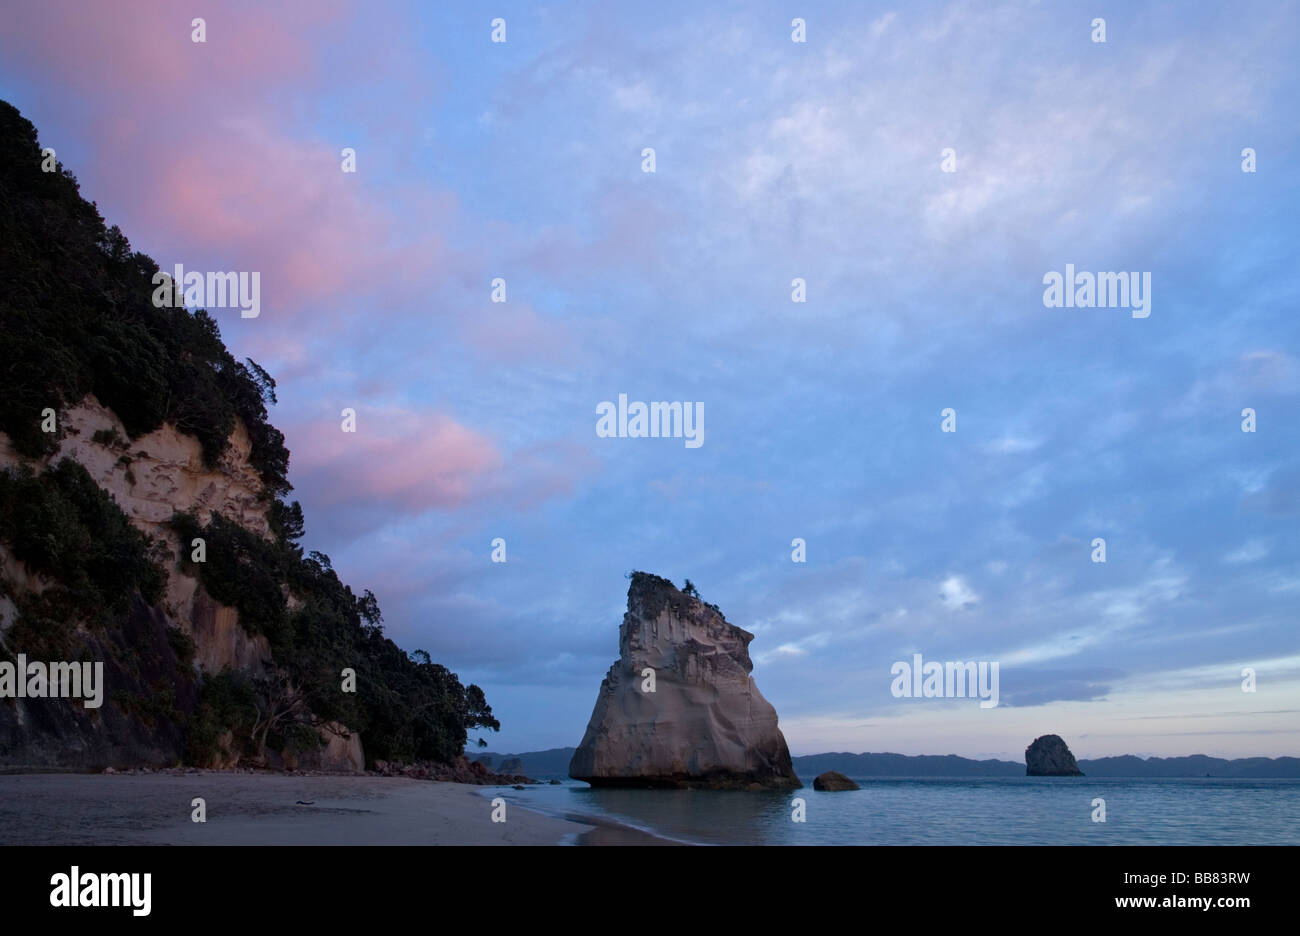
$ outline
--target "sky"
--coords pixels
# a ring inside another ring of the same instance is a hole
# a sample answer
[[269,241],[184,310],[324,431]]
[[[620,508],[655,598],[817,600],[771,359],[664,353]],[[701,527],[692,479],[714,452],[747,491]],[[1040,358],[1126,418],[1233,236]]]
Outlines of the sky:
[[[482,685],[503,729],[488,744],[508,753],[578,744],[617,643],[631,569],[691,581],[736,624],[752,632],[755,683],[775,707],[792,753],[880,751],[1019,759],[1033,737],[1057,732],[1080,758],[1116,755],[1300,756],[1300,327],[1298,323],[1300,6],[1286,3],[548,3],[242,2],[195,5],[6,0],[0,26],[0,96],[20,109],[106,217],[165,269],[259,271],[261,315],[213,310],[232,354],[256,359],[279,382],[271,419],[285,433],[309,548],[327,553],[345,583],[377,594],[389,636]],[[918,653],[927,661],[998,661],[1001,703],[893,697],[891,666]],[[598,437],[597,405],[617,398],[702,404],[704,440]],[[1125,309],[1045,306],[1045,275],[1074,270],[1150,273],[1149,317]],[[341,432],[342,409],[356,410],[356,433]]]

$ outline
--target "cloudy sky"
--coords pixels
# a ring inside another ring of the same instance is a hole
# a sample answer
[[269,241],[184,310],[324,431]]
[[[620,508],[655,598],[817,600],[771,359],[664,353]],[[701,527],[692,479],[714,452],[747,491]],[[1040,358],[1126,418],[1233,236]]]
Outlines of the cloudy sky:
[[[578,743],[616,645],[630,569],[691,580],[736,623],[754,632],[755,676],[796,754],[836,749],[1019,757],[1036,734],[1061,733],[1080,758],[1117,754],[1300,755],[1300,327],[1298,323],[1300,6],[1274,3],[468,3],[86,3],[9,2],[0,29],[0,94],[28,116],[105,216],[164,267],[261,272],[262,315],[214,311],[233,353],[255,358],[280,381],[273,421],[286,433],[310,548],[328,553],[345,581],[378,594],[390,636],[482,685],[504,726],[492,749],[520,751]],[[1002,704],[892,698],[890,664],[919,652],[928,660],[999,660]],[[705,442],[596,437],[596,405],[618,397],[703,403]],[[1150,317],[1115,308],[1045,308],[1043,276],[1066,268],[1151,273]],[[344,406],[358,411],[355,436],[339,431]],[[492,16],[506,19],[506,43],[492,43]],[[206,18],[206,43],[190,41],[195,15]],[[792,18],[805,18],[807,42],[791,42]],[[507,302],[491,302],[492,278],[505,278]],[[505,538],[508,562],[491,562],[493,538]],[[1242,692],[1242,668],[1257,671],[1257,693]],[[355,148],[357,172],[341,171],[342,148]],[[805,279],[807,302],[791,302],[793,278]],[[956,410],[957,432],[941,432],[943,409]],[[806,540],[807,562],[792,562],[792,539]],[[1106,539],[1107,562],[1092,562],[1094,537]],[[1242,172],[1244,148],[1256,150],[1257,172]],[[1241,431],[1245,407],[1256,411],[1257,432]]]

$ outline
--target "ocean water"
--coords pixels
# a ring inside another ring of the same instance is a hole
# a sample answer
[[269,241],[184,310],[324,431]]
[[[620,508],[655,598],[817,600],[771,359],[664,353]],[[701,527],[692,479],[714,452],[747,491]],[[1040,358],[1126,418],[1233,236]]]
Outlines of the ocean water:
[[[549,815],[599,815],[669,838],[701,844],[806,845],[1300,845],[1300,780],[1067,778],[857,778],[861,791],[821,793],[809,787],[788,794],[729,791],[625,790],[596,789],[575,781],[492,793]],[[804,799],[806,822],[792,821],[795,798]],[[1105,822],[1093,822],[1096,798],[1105,800]]]

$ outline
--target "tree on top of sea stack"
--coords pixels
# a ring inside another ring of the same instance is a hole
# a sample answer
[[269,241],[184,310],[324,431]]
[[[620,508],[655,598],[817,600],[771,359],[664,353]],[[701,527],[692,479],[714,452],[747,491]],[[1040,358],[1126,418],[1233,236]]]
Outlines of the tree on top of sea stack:
[[678,590],[671,581],[649,573],[633,572],[626,611],[620,630],[620,656],[603,680],[588,728],[570,763],[569,776],[599,786],[652,787],[693,787],[719,789],[793,789],[801,787],[773,706],[762,696],[750,675],[752,664],[747,648],[754,635],[727,622],[717,607],[701,601],[696,590]]

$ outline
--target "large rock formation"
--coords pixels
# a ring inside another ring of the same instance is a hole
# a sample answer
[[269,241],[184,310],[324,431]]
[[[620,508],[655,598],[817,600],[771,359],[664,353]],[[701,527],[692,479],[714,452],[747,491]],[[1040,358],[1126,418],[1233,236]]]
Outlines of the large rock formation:
[[363,773],[365,769],[365,759],[360,734],[337,722],[329,722],[321,725],[318,730],[324,743],[320,748],[301,753],[286,750],[281,756],[283,767],[292,770],[314,770],[340,773]]
[[691,787],[722,789],[792,789],[800,787],[774,708],[762,696],[750,675],[752,664],[747,648],[754,635],[727,622],[716,608],[678,590],[668,580],[642,572],[633,573],[628,595],[628,608],[620,629],[620,656],[602,682],[591,720],[569,766],[569,776],[599,786]]
[[[94,715],[76,705],[50,705],[41,700],[12,699],[0,704],[0,766],[82,768],[106,764],[164,766],[178,762],[185,748],[181,722],[192,713],[197,697],[196,676],[229,670],[262,677],[274,664],[266,636],[249,633],[240,623],[237,611],[214,600],[179,562],[181,544],[167,524],[174,512],[215,513],[267,539],[269,502],[249,458],[251,444],[243,424],[235,425],[228,447],[214,466],[204,467],[199,441],[168,424],[130,441],[123,421],[91,395],[59,412],[62,431],[50,453],[39,459],[21,456],[0,431],[0,471],[30,469],[40,473],[67,457],[81,465],[137,530],[149,537],[166,578],[161,602],[154,607],[136,598],[122,630],[112,640],[81,627],[77,639],[92,658],[106,660],[106,681],[114,690],[108,703]],[[338,725],[320,730],[322,748],[299,758],[286,751],[283,766],[353,772],[365,769],[360,737]],[[24,594],[39,594],[55,583],[31,570],[0,542],[0,647],[18,615],[17,602]],[[187,635],[191,642],[182,661],[176,632]],[[161,696],[166,704],[153,713],[150,700]],[[235,760],[205,766],[234,766]],[[279,751],[269,753],[278,766]],[[129,662],[137,656],[148,665]]]
[[1063,739],[1053,734],[1039,737],[1032,742],[1025,752],[1026,776],[1084,776]]
[[[79,463],[139,530],[165,550],[165,561],[160,563],[167,576],[162,609],[174,623],[187,628],[196,645],[198,669],[215,673],[225,667],[257,672],[272,659],[265,637],[250,635],[239,626],[237,612],[212,600],[193,574],[179,566],[180,544],[168,524],[175,512],[193,513],[205,520],[212,512],[266,539],[271,535],[267,516],[270,502],[263,494],[263,486],[249,460],[251,444],[242,423],[235,426],[226,449],[214,467],[203,467],[200,442],[169,424],[130,441],[122,420],[90,394],[58,415],[62,432],[53,451],[41,459],[26,458],[13,449],[7,436],[0,431],[0,470],[27,467],[41,472],[67,457]],[[0,574],[22,588],[27,570],[0,545]]]
[[[184,752],[183,722],[193,712],[199,692],[195,677],[229,668],[260,677],[272,660],[265,636],[249,634],[239,623],[236,611],[213,600],[194,577],[178,565],[181,545],[167,525],[175,511],[214,512],[266,538],[268,503],[255,469],[249,464],[250,441],[242,423],[233,430],[227,450],[213,467],[204,467],[198,440],[169,424],[131,440],[121,419],[90,394],[59,412],[61,430],[51,451],[41,458],[26,457],[15,450],[6,434],[0,431],[0,471],[46,471],[65,458],[78,463],[139,531],[149,538],[165,581],[161,600],[153,607],[136,596],[119,632],[107,634],[82,626],[75,629],[78,649],[105,663],[105,681],[111,689],[106,705],[92,713],[77,705],[50,704],[38,699],[4,699],[0,705],[0,766],[82,768],[112,764],[163,766],[177,763]],[[0,646],[5,646],[23,596],[43,593],[58,583],[17,559],[8,545],[0,541]],[[337,761],[333,738],[321,733],[327,748],[315,758],[325,769],[350,769]]]
[[[238,361],[220,339],[219,313],[174,307],[160,291],[157,264],[106,223],[64,166],[42,165],[37,129],[10,104],[0,100],[0,264],[6,289],[0,290],[0,733],[0,768],[247,765],[359,771],[366,757],[449,765],[461,759],[468,730],[500,728],[483,694],[428,658],[409,655],[381,634],[379,603],[368,591],[359,597],[338,578],[325,555],[303,548],[305,521],[299,503],[287,501],[290,452],[267,414],[276,383],[254,360]],[[102,669],[102,699],[69,676],[74,660]],[[19,662],[36,667],[29,683],[16,681]],[[47,663],[65,676],[47,680]]]
[[[197,686],[184,677],[185,664],[170,637],[174,629],[165,615],[136,596],[116,633],[79,632],[80,650],[90,659],[104,662],[102,686],[105,698],[101,708],[87,710],[80,701],[0,698],[0,768],[55,767],[65,769],[126,765],[168,766],[176,764],[184,742],[182,725],[167,716],[168,709],[191,710],[197,702]],[[9,621],[0,612],[0,648],[4,647]],[[0,588],[13,588],[13,581],[0,577]],[[130,655],[119,652],[126,647],[132,648]]]

